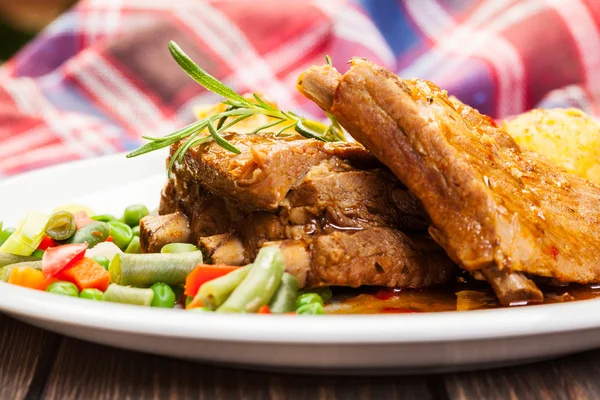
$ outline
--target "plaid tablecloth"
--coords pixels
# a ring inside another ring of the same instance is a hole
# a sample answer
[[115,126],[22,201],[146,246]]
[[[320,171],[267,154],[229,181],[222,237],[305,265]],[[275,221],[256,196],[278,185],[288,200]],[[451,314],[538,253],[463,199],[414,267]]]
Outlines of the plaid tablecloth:
[[283,108],[318,117],[318,110],[295,91],[295,80],[304,67],[323,62],[326,53],[343,73],[351,56],[362,56],[383,65],[405,77],[418,77],[432,80],[467,103],[496,118],[517,114],[533,107],[575,106],[597,115],[600,92],[600,1],[594,0],[321,0],[315,1],[259,0],[219,1],[183,0],[83,0],[52,24],[0,70],[0,177],[65,161],[130,150],[142,143],[141,134],[165,134],[193,120],[193,106],[219,101],[188,78],[171,59],[166,45],[173,39],[204,68],[239,91],[261,91]]

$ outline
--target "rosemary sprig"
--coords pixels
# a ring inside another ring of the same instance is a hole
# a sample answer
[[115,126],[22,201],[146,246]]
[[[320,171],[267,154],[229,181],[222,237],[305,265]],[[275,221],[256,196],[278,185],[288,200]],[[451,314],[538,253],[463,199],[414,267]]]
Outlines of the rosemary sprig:
[[[162,137],[142,136],[150,142],[127,154],[128,158],[134,157],[154,151],[181,142],[171,161],[168,171],[170,173],[175,162],[181,163],[185,154],[190,148],[207,142],[211,140],[228,151],[239,154],[240,150],[223,138],[222,133],[243,120],[256,115],[265,115],[276,120],[255,129],[249,134],[256,134],[271,128],[278,128],[273,134],[276,138],[282,135],[285,131],[292,128],[304,137],[324,141],[345,141],[343,130],[334,118],[328,114],[332,124],[327,126],[319,122],[306,119],[291,112],[284,112],[267,103],[257,93],[253,94],[255,102],[248,100],[212,76],[196,64],[175,42],[171,41],[169,46],[170,53],[178,64],[189,76],[206,89],[225,98],[222,103],[228,106],[226,110],[192,123],[172,133]],[[327,63],[331,65],[331,59],[327,56]]]

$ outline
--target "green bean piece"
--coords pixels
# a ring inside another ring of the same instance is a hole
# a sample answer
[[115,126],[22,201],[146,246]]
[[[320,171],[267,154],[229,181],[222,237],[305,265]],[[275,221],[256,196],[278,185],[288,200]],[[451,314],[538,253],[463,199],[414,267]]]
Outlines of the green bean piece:
[[54,240],[60,241],[68,239],[76,233],[77,229],[74,215],[67,211],[58,211],[50,217],[46,225],[45,230],[45,234],[49,237]]
[[271,313],[275,314],[278,313],[294,312],[296,309],[296,301],[298,294],[298,281],[295,276],[288,273],[284,273],[281,280],[281,283],[270,302],[269,306]]
[[38,249],[36,249],[32,254],[31,256],[36,258],[40,260],[42,259],[44,254],[44,250]]
[[103,301],[104,295],[100,290],[92,288],[86,288],[81,291],[79,295],[80,298],[83,298],[91,300],[99,301]]
[[316,303],[323,305],[323,300],[318,294],[314,293],[307,293],[300,295],[297,299],[296,304],[296,308],[298,309],[305,305]]
[[133,205],[126,208],[123,217],[124,224],[125,223],[131,227],[138,226],[141,219],[149,214],[149,211],[146,206],[142,205]]
[[152,307],[169,308],[173,308],[176,302],[176,298],[175,294],[169,285],[162,283],[155,283],[150,287],[154,293],[153,299],[151,305]]
[[30,267],[41,271],[42,261],[35,258],[36,261],[25,261],[6,265],[0,268],[0,280],[6,282],[7,282],[11,272],[13,268],[18,267]]
[[14,233],[16,229],[14,228],[7,228],[1,231],[0,232],[0,246]]
[[268,304],[281,283],[281,279],[284,272],[284,263],[282,253],[278,246],[269,246],[261,249],[258,254],[250,271],[247,276],[231,294],[227,299],[217,310],[219,312],[245,312],[254,313],[263,305]]
[[31,256],[25,256],[15,255],[7,253],[0,253],[0,267],[3,267],[12,264],[24,262],[29,261],[35,261],[39,260],[35,257]]
[[333,295],[332,291],[330,287],[320,287],[318,288],[306,289],[299,292],[298,294],[299,296],[306,293],[315,293],[319,295],[322,299],[324,304],[330,301]]
[[100,215],[96,215],[91,217],[92,220],[103,222],[108,222],[117,220],[117,218],[109,214],[102,214]]
[[190,309],[189,310],[189,311],[204,312],[213,312],[213,310],[207,307],[203,306],[202,307],[198,307]]
[[175,295],[176,302],[178,302],[180,300],[184,293],[184,285],[171,285],[171,289],[172,289]]
[[68,296],[77,297],[79,296],[79,291],[76,285],[70,282],[62,281],[58,281],[49,285],[46,289],[47,292]]
[[161,249],[161,253],[184,253],[198,251],[198,249],[195,245],[187,243],[171,243],[164,245]]
[[96,256],[92,257],[94,260],[104,268],[107,270],[109,269],[110,260],[105,256],[103,256],[99,255],[101,256]]
[[104,294],[104,300],[110,302],[146,306],[151,306],[154,295],[154,291],[149,288],[139,288],[124,286],[113,283],[111,283]]
[[204,283],[200,288],[196,295],[200,300],[201,304],[213,310],[221,306],[246,277],[252,268],[252,264],[242,267],[241,267],[220,277]]
[[82,227],[76,231],[74,235],[70,237],[67,241],[67,243],[87,243],[89,250],[95,246],[99,243],[104,242],[110,235],[110,226],[106,223],[97,221],[88,224]]
[[139,236],[133,236],[132,240],[130,242],[125,250],[125,253],[134,254],[140,254],[142,253]]
[[116,221],[111,221],[107,223],[110,227],[110,235],[112,236],[114,244],[118,246],[121,250],[125,250],[131,241],[134,236],[133,235],[131,227],[124,223]]
[[134,236],[138,236],[139,238],[140,233],[140,229],[139,225],[135,225],[137,226],[132,227],[132,232]]
[[319,315],[324,314],[324,308],[322,304],[317,302],[314,303],[306,304],[297,309],[296,313],[300,315]]
[[202,253],[199,251],[190,253],[164,254],[159,253],[139,254],[132,254],[124,253],[118,254],[110,261],[109,271],[111,275],[112,282],[122,285],[128,285],[142,287],[146,287],[158,282],[165,283],[171,285],[184,283],[187,276],[193,270],[195,266],[202,263]]

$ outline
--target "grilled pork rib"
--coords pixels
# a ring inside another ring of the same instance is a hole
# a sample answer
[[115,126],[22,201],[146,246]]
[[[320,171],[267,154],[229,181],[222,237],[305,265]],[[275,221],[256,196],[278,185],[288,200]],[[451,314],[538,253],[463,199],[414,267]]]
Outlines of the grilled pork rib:
[[560,282],[592,283],[600,281],[600,236],[597,232],[600,220],[600,188],[575,175],[571,175],[542,157],[521,149],[512,138],[489,118],[457,100],[451,98],[433,83],[416,79],[404,80],[384,69],[362,59],[353,59],[351,69],[343,76],[330,66],[312,67],[303,73],[298,82],[299,90],[323,109],[333,114],[348,132],[367,148],[395,174],[422,203],[431,220],[430,234],[461,267],[489,281],[502,303],[542,300],[543,294],[527,276],[551,277]]

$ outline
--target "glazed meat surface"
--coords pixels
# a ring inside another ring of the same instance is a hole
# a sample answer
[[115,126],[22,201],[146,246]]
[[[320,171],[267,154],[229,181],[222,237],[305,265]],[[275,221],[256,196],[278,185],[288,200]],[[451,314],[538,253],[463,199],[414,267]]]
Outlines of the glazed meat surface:
[[[213,143],[196,150],[176,166],[162,193],[160,215],[183,212],[189,218],[190,241],[197,244],[214,263],[242,265],[252,261],[261,247],[270,242],[280,243],[288,260],[286,267],[298,277],[300,282],[310,286],[337,285],[351,286],[382,285],[393,287],[418,287],[444,283],[454,275],[456,266],[427,234],[427,217],[420,203],[392,173],[358,143],[326,143],[300,138],[277,139],[258,135],[231,135],[226,137],[243,151],[238,155],[228,152]],[[238,183],[241,170],[251,170],[254,178]],[[278,190],[273,190],[265,181],[273,183]]]
[[572,175],[538,155],[522,150],[510,136],[490,119],[457,100],[451,98],[433,83],[420,80],[404,80],[384,69],[362,59],[354,59],[350,70],[343,76],[330,66],[312,67],[303,74],[298,83],[299,90],[325,110],[331,112],[353,137],[363,144],[397,176],[422,203],[431,220],[430,234],[459,265],[476,276],[488,279],[502,302],[540,301],[543,295],[529,277],[537,276],[548,277],[560,282],[592,283],[600,281],[600,236],[596,233],[600,219],[600,188],[578,176]]

